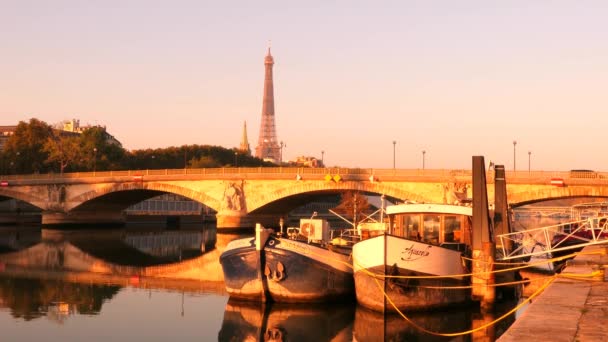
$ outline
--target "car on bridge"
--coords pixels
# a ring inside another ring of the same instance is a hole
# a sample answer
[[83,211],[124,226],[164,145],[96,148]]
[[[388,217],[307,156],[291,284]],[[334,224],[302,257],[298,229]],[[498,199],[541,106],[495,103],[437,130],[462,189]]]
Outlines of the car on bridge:
[[594,178],[598,178],[598,173],[595,171],[587,169],[572,169],[574,170],[570,170],[570,178],[589,178],[593,179]]

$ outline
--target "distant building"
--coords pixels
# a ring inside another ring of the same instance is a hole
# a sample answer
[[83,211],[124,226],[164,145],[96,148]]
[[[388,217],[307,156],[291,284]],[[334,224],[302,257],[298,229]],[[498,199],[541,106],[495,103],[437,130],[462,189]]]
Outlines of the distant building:
[[72,119],[64,121],[59,124],[55,125],[55,128],[64,132],[69,132],[74,133],[81,134],[88,129],[95,127],[98,127],[103,129],[105,139],[107,143],[119,146],[123,145],[115,137],[108,133],[105,126],[98,126],[100,125],[94,126],[90,125],[80,126],[80,120],[76,119]]
[[13,126],[0,126],[0,151],[4,151],[4,147],[6,143],[7,140],[13,135],[16,130],[17,126],[15,125]]
[[70,119],[72,120],[67,120],[56,126],[61,126],[57,128],[62,130],[68,132],[82,133],[85,129],[90,127],[90,124],[86,127],[80,127],[80,120],[74,119]]
[[247,128],[246,121],[244,122],[242,138],[240,145],[239,150],[242,154],[251,155],[250,145],[249,144],[247,136]]
[[297,157],[296,157],[295,161],[290,161],[289,164],[294,166],[309,167],[313,168],[320,167],[324,167],[321,161],[314,157],[306,156],[299,156]]

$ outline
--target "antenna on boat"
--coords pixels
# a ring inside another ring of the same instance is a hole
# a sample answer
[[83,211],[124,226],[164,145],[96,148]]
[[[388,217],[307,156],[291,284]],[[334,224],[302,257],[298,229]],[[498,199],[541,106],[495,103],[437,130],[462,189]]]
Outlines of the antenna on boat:
[[355,191],[354,195],[353,208],[353,225],[355,229],[357,226],[357,194]]
[[383,193],[380,198],[381,198],[380,222],[384,222],[384,217],[383,219],[384,214],[385,202],[385,196]]

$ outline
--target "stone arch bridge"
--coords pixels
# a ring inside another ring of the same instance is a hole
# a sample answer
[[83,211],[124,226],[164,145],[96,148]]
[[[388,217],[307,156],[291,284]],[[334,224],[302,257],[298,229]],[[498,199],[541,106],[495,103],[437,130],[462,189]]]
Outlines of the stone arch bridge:
[[[322,168],[224,168],[200,169],[136,170],[55,174],[44,174],[0,176],[0,199],[17,199],[42,209],[42,224],[89,223],[124,223],[123,210],[131,205],[164,193],[177,194],[199,202],[217,211],[218,228],[252,227],[257,222],[272,222],[276,225],[277,217],[309,201],[315,196],[333,194],[351,190],[372,194],[382,194],[396,201],[451,203],[471,196],[472,170],[371,169]],[[506,171],[508,203],[513,207],[546,200],[573,197],[608,197],[608,174],[589,171],[580,172]],[[488,184],[488,198],[492,204],[494,198],[494,171],[488,171],[486,177]]]

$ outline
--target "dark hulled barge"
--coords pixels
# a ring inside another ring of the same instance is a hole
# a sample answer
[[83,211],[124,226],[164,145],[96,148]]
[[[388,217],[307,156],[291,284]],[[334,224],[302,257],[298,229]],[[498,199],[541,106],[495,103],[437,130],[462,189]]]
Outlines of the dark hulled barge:
[[219,258],[223,269],[227,292],[231,297],[247,300],[267,302],[267,301],[293,303],[302,302],[320,302],[354,297],[354,283],[349,249],[331,245],[329,226],[326,221],[319,219],[302,219],[299,228],[289,228],[287,236],[275,234],[273,230],[264,228],[257,224],[255,237],[235,240],[230,243]]

